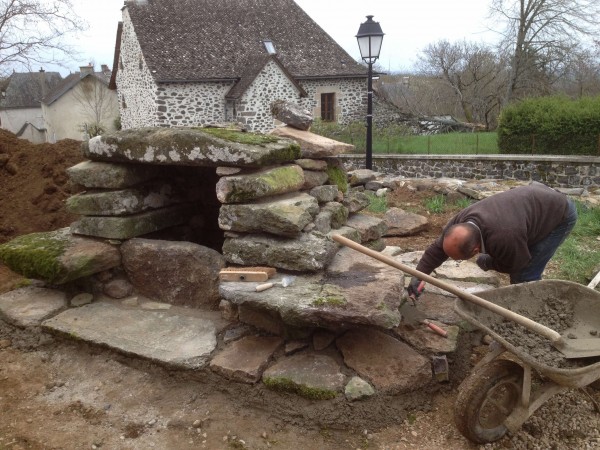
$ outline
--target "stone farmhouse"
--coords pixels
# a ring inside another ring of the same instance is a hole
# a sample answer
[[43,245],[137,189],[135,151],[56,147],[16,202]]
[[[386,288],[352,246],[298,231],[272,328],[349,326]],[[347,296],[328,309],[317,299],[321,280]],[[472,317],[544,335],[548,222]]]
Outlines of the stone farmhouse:
[[342,123],[365,119],[367,70],[353,59],[292,0],[126,0],[122,10],[123,21],[119,24],[111,87],[117,88],[122,125],[124,129],[144,127],[199,126],[217,123],[238,123],[250,131],[269,132],[276,124],[270,111],[270,104],[277,99],[292,102],[309,111],[315,118]]
[[107,65],[102,65],[101,71],[95,71],[93,66],[88,65],[64,78],[57,72],[46,72],[42,69],[38,72],[14,73],[0,85],[0,127],[34,143],[55,142],[62,139],[70,139],[83,140],[100,127],[107,132],[115,131],[115,121],[119,114],[116,92],[108,88],[111,72]]

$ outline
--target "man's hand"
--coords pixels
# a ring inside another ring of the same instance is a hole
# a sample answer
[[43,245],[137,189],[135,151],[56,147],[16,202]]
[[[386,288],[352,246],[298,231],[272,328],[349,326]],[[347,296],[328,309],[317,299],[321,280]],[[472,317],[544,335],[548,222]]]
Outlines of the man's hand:
[[493,268],[493,258],[488,254],[480,254],[477,258],[476,263],[482,270],[487,271]]
[[407,289],[408,293],[408,296],[414,300],[418,299],[424,289],[425,283],[426,282],[422,281],[415,277],[412,277],[408,287]]

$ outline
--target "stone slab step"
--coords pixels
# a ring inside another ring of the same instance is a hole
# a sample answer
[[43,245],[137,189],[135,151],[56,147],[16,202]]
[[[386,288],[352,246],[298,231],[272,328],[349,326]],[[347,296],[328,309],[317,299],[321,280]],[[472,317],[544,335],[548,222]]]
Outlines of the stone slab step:
[[186,314],[178,314],[176,310],[149,311],[134,307],[128,307],[108,301],[99,301],[94,303],[65,311],[43,322],[42,327],[48,330],[94,344],[106,346],[120,352],[145,358],[162,364],[184,369],[198,369],[207,366],[212,351],[216,348],[217,342],[216,335],[226,326],[217,313],[201,311],[202,317],[191,316],[190,310],[181,308]]

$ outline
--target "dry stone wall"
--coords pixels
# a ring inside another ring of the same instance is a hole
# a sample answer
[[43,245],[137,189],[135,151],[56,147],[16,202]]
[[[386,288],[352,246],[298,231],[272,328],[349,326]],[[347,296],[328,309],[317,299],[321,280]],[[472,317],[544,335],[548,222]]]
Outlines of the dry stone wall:
[[[521,181],[539,181],[554,187],[568,187],[595,188],[600,187],[600,157],[535,156],[493,155],[376,155],[373,159],[373,170],[384,174],[414,178],[451,178],[480,180],[485,179],[495,179]],[[364,155],[341,155],[337,157],[342,161],[347,170],[364,169],[365,159]]]
[[[338,248],[329,235],[334,231],[380,248],[383,229],[362,240],[356,229],[344,226],[351,215],[368,205],[368,198],[360,198],[360,193],[347,191],[346,174],[333,156],[352,150],[352,146],[289,127],[281,127],[272,135],[252,135],[229,129],[141,128],[96,137],[83,144],[84,155],[91,160],[69,169],[72,180],[85,180],[90,191],[71,197],[67,203],[70,211],[81,216],[71,227],[73,233],[108,239],[126,240],[175,227],[202,229],[219,226],[222,238],[217,241],[227,262],[245,266],[267,265],[286,270],[315,272],[326,268]],[[131,181],[106,189],[104,173],[110,172]],[[207,197],[215,199],[214,206],[205,204]],[[218,210],[218,219],[207,213]]]

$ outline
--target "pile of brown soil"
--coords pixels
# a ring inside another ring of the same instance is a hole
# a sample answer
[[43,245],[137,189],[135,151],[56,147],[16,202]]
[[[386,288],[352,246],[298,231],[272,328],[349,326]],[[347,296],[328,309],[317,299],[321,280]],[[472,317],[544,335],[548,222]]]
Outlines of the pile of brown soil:
[[[35,232],[52,231],[69,225],[78,217],[67,212],[64,203],[67,198],[77,192],[80,188],[70,183],[66,169],[84,160],[80,141],[64,140],[54,144],[33,144],[26,140],[17,138],[13,133],[0,129],[0,244],[9,241],[18,236]],[[0,263],[0,293],[13,289],[22,278]]]
[[17,138],[14,134],[0,128],[0,243],[6,242],[20,235],[36,232],[53,230],[67,226],[77,218],[66,212],[63,202],[78,190],[77,186],[71,184],[66,173],[66,169],[84,160],[80,141],[70,140],[62,140],[54,144],[33,144],[26,140]]

